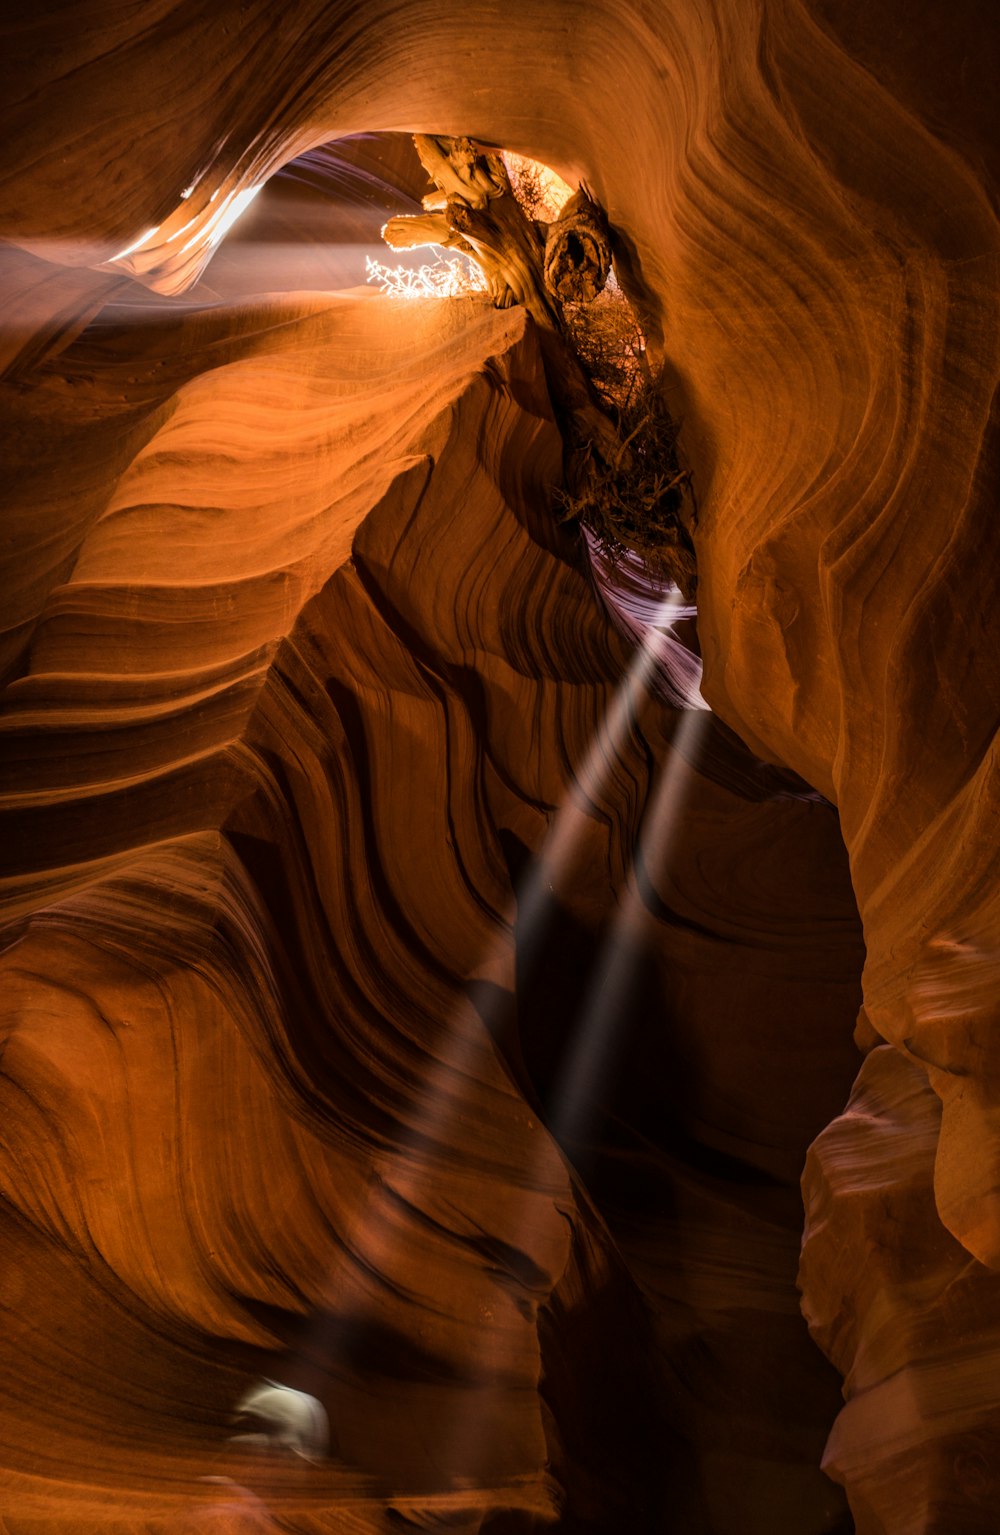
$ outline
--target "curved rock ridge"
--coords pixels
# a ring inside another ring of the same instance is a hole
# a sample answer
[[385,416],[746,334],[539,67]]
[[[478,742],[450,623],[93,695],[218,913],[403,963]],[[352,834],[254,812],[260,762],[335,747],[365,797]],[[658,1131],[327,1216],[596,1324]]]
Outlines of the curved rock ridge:
[[[390,350],[360,328],[327,386],[326,322],[365,312],[313,296],[249,302],[236,314],[150,300],[147,331],[136,330],[134,277],[179,295],[202,271],[246,195],[306,151],[339,135],[385,128],[478,134],[586,179],[618,231],[618,265],[642,302],[653,349],[666,357],[695,477],[703,696],[761,757],[792,771],[837,806],[865,934],[866,1044],[889,1041],[921,1112],[899,1111],[944,1226],[975,1267],[983,1296],[997,1267],[996,135],[984,109],[993,92],[996,26],[960,0],[946,22],[890,4],[874,14],[845,0],[548,0],[545,7],[295,1],[277,33],[268,8],[229,1],[146,6],[141,16],[82,0],[68,16],[30,14],[12,28],[0,223],[11,449],[3,676],[14,680],[4,738],[13,933],[126,930],[130,965],[162,918],[149,890],[171,889],[181,947],[235,899],[233,960],[290,945],[255,1030],[238,1033],[279,1093],[311,1105],[331,1066],[303,1055],[301,958],[286,930],[304,923],[322,954],[346,952],[427,1015],[485,962],[519,849],[539,846],[626,663],[553,535],[530,520],[559,461],[535,368],[499,389],[482,332],[433,351],[416,309],[398,324]],[[940,1380],[903,1371],[910,1435],[883,1438],[885,1475],[844,1425],[855,1424],[902,1356],[870,1347],[885,1299],[875,1285],[850,1328],[852,1286],[828,1304],[826,1265],[806,1263],[804,1304],[841,1370],[872,1362],[829,1451],[859,1519],[872,1529],[981,1527],[983,1378],[964,1361],[979,1303],[951,1311],[948,1263],[931,1265],[929,1313],[946,1317]],[[627,933],[650,891],[628,870],[660,763],[685,753],[645,718],[583,817],[578,901],[586,935],[624,903]],[[432,546],[472,571],[446,593],[436,564],[399,530],[432,504],[429,458],[467,432],[544,556],[498,590],[482,572],[514,571],[506,535],[452,548],[453,518]],[[493,828],[459,849],[452,806],[372,811],[387,770],[369,753],[374,721],[462,775],[488,739],[469,823]],[[300,686],[327,720],[329,624],[351,634],[350,675],[329,702],[364,787],[310,798],[302,785],[338,783],[315,739],[311,763],[288,751]],[[378,926],[366,948],[350,922],[331,947],[316,837],[333,837],[333,887],[368,889],[390,843],[427,831],[408,873],[388,876],[359,923]],[[843,1006],[857,949],[833,837],[818,833],[813,855],[836,871],[837,1000],[829,1002],[829,1075],[796,1134],[816,1133],[842,1070]],[[34,1231],[80,1244],[97,1180],[54,1201],[55,1164],[33,1158],[10,1174]],[[564,1334],[591,1243],[617,1263],[598,1220],[543,1183],[543,1207],[574,1209],[559,1262],[535,1257]],[[677,922],[672,899],[652,903],[671,941],[699,927],[755,934],[772,920],[728,907],[739,837]],[[694,1045],[678,1052],[678,1073],[727,1105],[699,1120],[693,1144],[727,1152],[755,1117]],[[517,1063],[524,1030],[491,1019],[505,1065],[472,1022],[477,1090],[504,1081],[512,1105],[536,1096],[546,1063]],[[399,1145],[401,1090],[385,1088],[377,1059],[336,1122]],[[554,1517],[558,1493],[539,1477],[546,1431],[534,1398],[505,1486],[525,1472],[535,1517]],[[365,395],[362,341],[386,361],[409,333],[409,405],[372,383],[370,422],[350,402]],[[24,1112],[68,1069],[44,1019],[75,1016],[68,996],[42,1007]],[[427,699],[424,643],[401,594],[426,593],[454,707]],[[873,1185],[908,1212],[909,1153],[884,1175],[875,1138],[861,1138]],[[472,645],[488,596],[508,616],[510,653]],[[543,1373],[539,1332],[512,1330],[526,1393]],[[855,1195],[813,1160],[806,1200],[828,1183],[834,1229]],[[562,1494],[588,1487],[580,1441],[563,1435]],[[691,1528],[747,1527],[746,1510],[697,1507]],[[628,1198],[597,1200],[625,1253]],[[21,1268],[56,1275],[63,1254],[29,1246]],[[327,412],[359,446],[341,460],[324,434]],[[299,636],[314,634],[315,686],[298,670]],[[511,990],[510,942],[483,982]],[[71,1372],[56,1343],[39,1378],[63,1383]],[[767,1529],[804,1527],[760,1497]],[[54,1098],[40,1146],[65,1142]],[[350,1017],[366,1017],[373,980],[350,995]],[[882,1239],[909,1274],[902,1226]],[[787,1212],[772,1274],[789,1272]],[[838,1518],[807,1493],[812,1529]],[[923,1461],[895,1502],[899,1467]],[[572,1390],[551,1347],[548,1379]]]
[[846,1402],[827,1445],[825,1468],[851,1489],[851,1503],[860,1535],[891,1529],[903,1535],[987,1530],[995,1515],[1000,1414],[996,1395],[995,1275],[963,1249],[943,1226],[935,1208],[933,1182],[942,1106],[918,1067],[884,1044],[869,1053],[846,1110],[818,1139],[809,1154],[804,1181],[807,1203],[801,1274],[810,1331],[844,1375]]
[[[600,609],[576,548],[545,511],[561,458],[533,338],[519,312],[295,294],[239,307],[154,309],[143,324],[111,305],[17,396],[23,422],[46,423],[61,472],[32,482],[68,505],[79,472],[91,501],[67,579],[35,577],[43,600],[3,712],[4,920],[3,1193],[12,1338],[5,1360],[6,1500],[13,1521],[79,1528],[261,1527],[395,1529],[401,1521],[607,1528],[686,1506],[692,1527],[735,1532],[749,1516],[827,1531],[838,1508],[816,1468],[835,1390],[795,1313],[796,1181],[805,1147],[847,1092],[860,951],[850,890],[830,809],[782,799],[713,748],[708,714],[676,716],[657,698],[653,648],[634,658]],[[235,1407],[262,1378],[309,1393],[329,1416],[334,1452],[318,1466],[229,1444]],[[703,1052],[717,1009],[755,1052],[795,1056],[801,1008],[813,1019],[793,1101],[780,1073],[768,1107],[729,1047]],[[728,1424],[733,1390],[757,1397],[776,1373],[773,1406],[738,1447]],[[652,1213],[694,1186],[719,1215],[673,1224]],[[619,1083],[676,1081],[681,1093],[665,1117],[661,1091],[620,1094]],[[606,1067],[566,1092],[603,1029]],[[767,1352],[745,1356],[734,1314],[767,1339]],[[91,433],[82,467],[71,450],[82,421]],[[132,385],[130,435],[119,431],[124,386]],[[557,1151],[557,1131],[599,1202]]]
[[[568,1271],[575,1204],[562,1160],[511,1084],[461,985],[478,965],[496,982],[509,970],[506,867],[484,838],[475,804],[510,800],[530,826],[559,795],[566,762],[531,763],[513,727],[551,713],[568,745],[598,717],[620,659],[593,625],[587,584],[534,542],[509,509],[542,500],[560,452],[522,316],[431,306],[402,318],[391,303],[311,298],[242,313],[185,315],[178,334],[100,326],[64,358],[63,385],[81,368],[100,431],[102,392],[142,359],[159,378],[141,446],[90,523],[70,579],[47,595],[24,676],[9,688],[5,714],[6,918],[22,936],[5,953],[3,1200],[16,1262],[19,1348],[8,1354],[8,1498],[13,1514],[100,1520],[140,1503],[143,1517],[219,1501],[218,1473],[260,1495],[260,1469],[226,1456],[225,1427],[248,1376],[292,1371],[327,1406],[342,1459],[303,1488],[301,1475],[265,1464],[268,1508],[369,1506],[366,1528],[390,1527],[392,1496],[452,1500],[477,1529],[487,1506],[554,1509],[538,1400],[537,1310]],[[504,548],[509,596],[481,609],[474,594]],[[493,753],[471,723],[481,710],[505,723]],[[418,573],[419,602],[393,589],[395,560]],[[436,583],[459,580],[454,601],[435,603]],[[566,635],[568,669],[545,636]]]
[[[977,8],[959,5],[950,28],[965,39],[962,74],[946,85],[928,52],[894,51],[895,10],[876,28],[844,1],[813,10],[795,0],[718,0],[657,10],[610,0],[581,12],[569,2],[491,11],[431,3],[350,10],[298,0],[275,41],[266,11],[225,3],[210,16],[190,0],[136,29],[96,4],[56,57],[45,49],[55,23],[42,16],[21,24],[26,66],[11,98],[2,189],[3,229],[24,247],[72,263],[108,261],[171,293],[195,279],[238,202],[310,145],[359,130],[413,128],[472,133],[529,153],[590,184],[607,208],[671,359],[704,510],[698,553],[705,572],[700,618],[706,697],[757,752],[785,764],[839,806],[868,938],[867,1008],[879,1033],[899,1046],[912,1035],[920,1058],[971,1069],[994,1049],[974,1019],[928,1020],[903,1000],[909,975],[948,945],[996,951],[995,783],[989,746],[996,729],[994,435],[990,426],[1000,344],[995,321],[998,239],[990,169],[995,159],[976,101],[989,79]],[[990,1163],[968,1149],[992,1132],[993,1090],[978,1108],[954,1103],[947,1070],[935,1070],[946,1104],[937,1198],[948,1227],[984,1261],[1000,1263],[1000,1223]],[[940,875],[948,847],[972,849],[967,899]],[[926,911],[914,922],[906,893],[920,886]],[[456,37],[464,38],[463,68],[445,67]],[[123,135],[142,138],[144,154],[122,150]],[[98,178],[75,173],[84,162],[104,168]],[[38,103],[52,102],[55,132]]]
[[[195,296],[236,301],[250,294],[275,291],[350,288],[368,281],[366,257],[380,258],[384,251],[381,230],[391,216],[418,211],[428,181],[409,134],[364,134],[318,146],[278,170],[265,184],[249,210],[239,218],[216,250],[202,280],[191,291]],[[409,258],[416,267],[429,260],[426,249]],[[399,252],[389,259],[394,263],[406,259]]]

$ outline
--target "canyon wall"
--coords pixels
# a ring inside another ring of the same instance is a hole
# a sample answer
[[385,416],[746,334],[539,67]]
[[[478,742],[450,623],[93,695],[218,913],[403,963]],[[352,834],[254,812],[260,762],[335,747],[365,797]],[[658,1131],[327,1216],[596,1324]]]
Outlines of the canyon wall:
[[[1,188],[7,490],[3,555],[4,1139],[7,1527],[328,1528],[815,1530],[846,1528],[840,1494],[817,1470],[838,1385],[806,1335],[794,1288],[806,1147],[803,1310],[847,1394],[824,1457],[865,1533],[987,1530],[999,1409],[989,1378],[997,1281],[997,900],[996,430],[995,28],[961,4],[946,17],[815,4],[385,5],[160,4],[132,13],[87,1],[12,23]],[[349,133],[467,132],[586,178],[616,228],[619,266],[665,365],[699,499],[699,633],[706,700],[758,757],[792,771],[830,803],[781,791],[717,725],[667,709],[601,607],[579,545],[548,513],[561,459],[533,336],[519,315],[317,292],[213,296],[211,254],[252,191],[298,155]],[[233,1406],[253,1379],[277,1377],[325,1404],[337,1448],[320,1466],[229,1446]]]

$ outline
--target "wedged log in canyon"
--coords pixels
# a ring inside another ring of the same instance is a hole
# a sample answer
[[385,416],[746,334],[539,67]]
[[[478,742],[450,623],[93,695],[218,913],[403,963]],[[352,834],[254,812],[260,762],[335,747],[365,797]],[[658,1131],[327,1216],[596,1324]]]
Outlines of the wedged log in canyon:
[[[964,0],[943,11],[832,0],[365,3],[164,0],[136,9],[79,0],[8,22],[0,228],[4,448],[0,1185],[4,1535],[70,1530],[648,1531],[956,1535],[993,1529],[1000,1391],[989,1378],[1000,1283],[1000,917],[997,431],[996,23]],[[357,176],[410,212],[421,192],[397,140],[354,152],[352,207],[336,209],[337,138],[386,132],[462,137],[532,155],[588,189],[608,215],[616,264],[666,372],[698,498],[698,634],[706,709],[674,710],[595,592],[582,544],[550,516],[563,455],[529,321],[474,300],[408,304],[313,290],[218,247],[267,181],[295,162],[307,182],[317,288],[343,283],[364,218]]]

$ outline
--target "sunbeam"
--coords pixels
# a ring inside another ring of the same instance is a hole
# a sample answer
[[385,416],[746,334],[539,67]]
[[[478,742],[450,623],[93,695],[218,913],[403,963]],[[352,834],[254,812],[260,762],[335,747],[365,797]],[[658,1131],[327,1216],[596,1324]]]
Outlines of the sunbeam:
[[[653,687],[665,640],[673,624],[689,615],[690,611],[678,589],[672,588],[644,623],[635,626],[641,637],[628,671],[617,690],[603,721],[595,733],[581,767],[577,771],[542,847],[518,895],[518,926],[521,937],[521,964],[527,969],[534,960],[545,933],[546,911],[570,865],[581,834],[581,816],[590,815],[614,769],[644,694]],[[709,717],[703,702],[696,717]]]
[[[634,871],[598,960],[595,980],[556,1083],[549,1118],[549,1129],[562,1146],[584,1142],[597,1114],[600,1084],[613,1069],[616,1031],[635,970],[638,949],[637,920],[644,905]],[[639,837],[639,853],[644,869],[662,869],[670,854],[671,844],[691,785],[692,764],[698,754],[710,715],[703,711],[692,711],[682,717],[669,758],[663,768]]]
[[[334,1351],[344,1346],[343,1338],[366,1327],[370,1305],[368,1276],[394,1274],[407,1239],[407,1222],[424,1217],[429,1184],[427,1143],[446,1144],[455,1121],[468,1112],[470,1083],[478,1077],[481,1052],[494,1048],[467,997],[447,1021],[405,1138],[374,1171],[367,1197],[342,1239],[358,1265],[358,1284],[336,1319]],[[647,617],[642,639],[573,778],[537,858],[520,883],[510,915],[476,973],[503,972],[510,962],[510,937],[516,921],[519,966],[543,950],[564,885],[580,853],[582,841],[616,771],[645,699],[651,694],[664,636],[677,618],[690,612],[675,589]],[[537,1206],[544,1162],[558,1156],[554,1142],[570,1143],[587,1131],[598,1081],[614,1059],[615,1025],[635,957],[632,927],[641,898],[633,871],[620,910],[599,960],[600,981],[581,1019],[556,1091],[554,1111],[547,1128],[538,1123],[536,1147],[506,1211],[505,1227],[517,1251],[544,1215]],[[500,1291],[481,1323],[478,1383],[467,1384],[449,1434],[438,1444],[435,1459],[452,1489],[477,1486],[494,1420],[498,1420],[506,1333],[490,1320],[493,1310],[510,1302]],[[683,714],[641,831],[638,853],[648,868],[661,868],[684,805],[694,759],[710,716],[705,707]],[[329,1341],[329,1319],[317,1315],[313,1337],[299,1341],[300,1357]]]

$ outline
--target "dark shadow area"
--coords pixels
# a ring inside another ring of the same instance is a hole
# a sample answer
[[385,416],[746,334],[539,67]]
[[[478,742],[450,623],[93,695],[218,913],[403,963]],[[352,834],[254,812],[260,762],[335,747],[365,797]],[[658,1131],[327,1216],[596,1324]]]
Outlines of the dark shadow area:
[[[606,1225],[623,1265],[613,1292],[578,1313],[554,1297],[560,1325],[545,1332],[545,1378],[570,1460],[587,1445],[618,1442],[591,1416],[619,1398],[597,1362],[611,1352],[639,1354],[650,1372],[644,1411],[618,1408],[614,1422],[643,1437],[655,1424],[657,1487],[634,1488],[630,1528],[707,1534],[745,1510],[772,1507],[773,1535],[838,1535],[853,1528],[842,1493],[818,1471],[826,1437],[841,1403],[839,1378],[814,1346],[798,1310],[796,1271],[803,1216],[798,1177],[807,1145],[845,1102],[858,1062],[850,1036],[861,992],[857,978],[830,995],[832,952],[851,956],[846,970],[858,977],[862,951],[836,816],[784,774],[759,762],[715,719],[690,792],[693,813],[730,814],[735,837],[758,817],[766,827],[786,817],[807,843],[799,867],[787,866],[779,908],[768,914],[768,881],[760,885],[762,954],[752,933],[735,942],[725,909],[713,916],[709,900],[699,921],[660,892],[675,882],[690,901],[701,877],[696,866],[658,868],[657,852],[637,838],[634,872],[643,916],[624,926],[613,904],[595,928],[554,896],[531,908],[531,933],[518,926],[516,995],[494,1036],[518,1082],[525,1076],[551,1130],[567,1124],[560,1096],[583,1029],[594,1027],[594,999],[612,966],[625,979],[611,989],[613,1043],[589,1105],[577,1106],[561,1145]],[[538,865],[512,832],[500,836],[514,889],[528,890]],[[791,1085],[789,1056],[800,1054],[807,1018],[818,1063]],[[589,1521],[581,1506],[567,1510],[565,1529],[596,1534],[614,1524]],[[755,1462],[754,1482],[741,1488],[736,1468]],[[761,1283],[784,1299],[778,1312],[762,1300]],[[655,1510],[670,1489],[667,1522]],[[730,810],[722,812],[717,787],[725,787]],[[791,968],[797,978],[790,987],[777,979]]]

